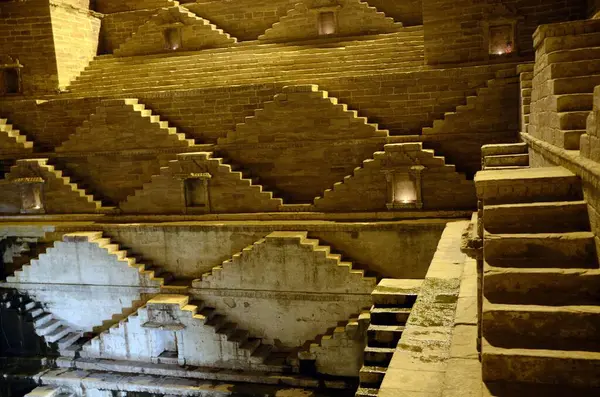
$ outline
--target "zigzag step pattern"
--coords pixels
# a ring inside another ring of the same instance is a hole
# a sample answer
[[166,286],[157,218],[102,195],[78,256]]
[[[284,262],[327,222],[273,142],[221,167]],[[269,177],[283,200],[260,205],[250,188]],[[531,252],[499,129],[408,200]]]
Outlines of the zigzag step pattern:
[[[189,316],[212,328],[216,334],[222,335],[223,339],[238,346],[238,350],[244,351],[249,364],[256,370],[267,370],[280,372],[289,367],[285,362],[285,356],[274,351],[274,346],[262,343],[261,339],[251,337],[248,331],[241,328],[236,324],[228,321],[226,317],[217,313],[214,308],[206,306],[203,301],[195,300],[189,302],[180,309],[187,312]],[[82,349],[81,356],[93,358],[97,357],[102,345],[113,335],[125,334],[128,322],[139,321],[140,313],[148,310],[147,306],[153,301],[149,301],[146,305],[141,307],[127,318],[112,326],[108,330],[87,342]]]
[[[185,134],[177,132],[176,127],[171,127],[167,121],[162,121],[160,116],[156,115],[136,98],[129,98],[127,99],[118,99],[104,100],[101,105],[97,108],[95,113],[90,116],[60,147],[56,148],[57,152],[72,152],[92,150],[98,150],[98,137],[91,127],[95,125],[103,125],[106,118],[111,116],[110,108],[116,107],[118,108],[123,107],[138,114],[142,119],[146,120],[149,126],[153,126],[156,130],[153,135],[157,138],[154,143],[146,137],[140,137],[137,139],[142,139],[151,146],[152,144],[164,146],[171,145],[175,147],[187,148],[195,145],[194,139],[187,139]],[[140,146],[136,145],[129,149],[135,149]]]
[[[345,177],[343,181],[335,183],[332,188],[325,191],[322,197],[317,197],[314,202],[316,206],[324,199],[334,198],[334,194],[345,194],[349,187],[355,184],[355,178],[359,177],[373,169],[381,168],[381,161],[387,157],[387,151],[378,151],[373,154],[373,158],[364,160],[362,166],[355,168],[354,173]],[[422,142],[417,142],[415,143],[409,143],[385,145],[386,148],[399,147],[411,147],[416,146],[422,155],[425,155],[428,160],[426,164],[442,167],[449,172],[456,172],[456,165],[446,164],[444,156],[436,156],[434,150],[428,149],[423,149]],[[467,179],[464,175],[460,174],[465,180]]]
[[324,257],[328,263],[336,267],[336,269],[361,281],[372,290],[375,286],[377,282],[376,277],[365,277],[365,270],[359,270],[353,269],[351,262],[342,261],[341,254],[332,254],[329,246],[320,245],[320,241],[316,239],[311,239],[307,237],[307,232],[272,232],[264,238],[259,240],[235,254],[229,259],[225,261],[219,266],[213,267],[211,271],[203,274],[200,280],[194,280],[194,287],[205,288],[211,288],[217,283],[223,281],[223,273],[235,267],[243,267],[243,261],[252,254],[255,249],[271,240],[280,239],[291,239],[315,253]]
[[11,124],[9,124],[7,119],[0,118],[0,146],[2,149],[2,153],[5,154],[13,152],[18,153],[31,153],[33,150],[34,144],[23,134]]
[[[49,159],[25,159],[17,160],[16,164],[11,168],[5,179],[9,181],[15,179],[22,177],[21,172],[27,177],[32,176],[32,168],[37,167],[42,171],[43,175],[34,174],[40,176],[52,187],[56,187],[60,190],[65,190],[69,193],[74,193],[76,201],[93,212],[109,212],[114,209],[110,207],[104,207],[100,201],[95,199],[92,195],[87,193],[84,189],[79,188],[77,184],[72,182],[70,177],[64,175],[62,171],[56,169],[54,165],[48,164]],[[47,197],[49,192],[45,192]]]
[[135,212],[145,207],[145,200],[149,197],[153,195],[153,189],[162,183],[172,180],[182,169],[181,163],[190,160],[196,164],[201,163],[206,163],[206,168],[210,170],[213,178],[220,177],[227,178],[234,181],[239,184],[239,188],[245,188],[250,189],[250,193],[257,195],[259,199],[274,210],[283,205],[282,199],[274,197],[272,192],[263,190],[263,186],[256,183],[257,179],[246,178],[241,171],[237,171],[231,164],[227,164],[223,158],[213,157],[214,152],[197,152],[193,153],[187,153],[178,155],[178,159],[169,161],[167,166],[160,168],[160,174],[151,176],[151,181],[144,184],[142,188],[137,190],[134,195],[130,196],[120,205],[121,209],[127,212],[131,211]]
[[108,255],[116,257],[117,261],[128,267],[136,269],[147,281],[147,285],[161,287],[175,278],[171,273],[165,272],[160,268],[153,266],[148,263],[138,263],[135,257],[131,256],[128,251],[120,249],[119,245],[112,242],[111,239],[104,237],[102,232],[94,231],[96,232],[78,232],[65,234],[62,241],[58,241],[37,259],[33,259],[29,265],[25,265],[20,271],[16,271],[13,276],[7,277],[7,282],[14,283],[27,282],[30,275],[35,274],[37,268],[44,259],[44,257],[52,254],[54,250],[59,249],[58,244],[72,242],[86,242],[94,244],[105,251]]
[[[173,13],[177,14],[178,23],[185,25],[199,26],[202,28],[207,28],[207,33],[220,40],[217,46],[230,46],[237,43],[237,39],[233,37],[207,20],[200,17],[185,7],[177,4],[169,8],[163,8],[146,23],[139,28],[137,32],[133,33],[131,37],[117,48],[114,52],[114,56],[121,56],[142,55],[149,52],[143,51],[143,48],[151,44],[144,43],[145,39],[144,34],[151,32],[154,27],[152,25],[155,20],[157,21],[164,17],[167,12],[173,20]],[[149,47],[152,51],[150,52],[156,52],[156,48]],[[172,51],[172,49],[166,49],[162,48],[163,51]],[[143,52],[139,53],[141,47]],[[194,39],[194,36],[188,39]],[[209,47],[215,47],[215,44]]]
[[425,127],[421,130],[423,134],[433,134],[440,133],[447,124],[464,117],[468,112],[483,108],[486,100],[498,94],[498,87],[514,84],[519,84],[519,78],[516,73],[516,70],[510,69],[496,71],[496,78],[488,80],[485,87],[476,88],[476,95],[470,95],[466,97],[466,104],[457,106],[455,112],[446,112],[441,119],[434,120],[432,127]]
[[9,292],[2,293],[0,305],[5,309],[15,309],[25,315],[27,319],[33,323],[36,334],[44,338],[47,344],[55,344],[62,356],[74,356],[79,347],[75,343],[82,337],[82,333],[74,330],[60,320],[54,317],[51,313],[44,311],[41,304],[22,295],[14,296]]

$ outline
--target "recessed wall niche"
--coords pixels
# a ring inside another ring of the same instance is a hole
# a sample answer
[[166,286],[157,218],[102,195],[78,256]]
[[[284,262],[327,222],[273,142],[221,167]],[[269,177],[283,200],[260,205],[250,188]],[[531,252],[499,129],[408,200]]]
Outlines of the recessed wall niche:
[[318,13],[318,21],[319,35],[331,35],[337,33],[337,26],[335,12],[331,11],[326,11]]
[[508,24],[494,25],[490,25],[488,35],[489,38],[488,43],[488,50],[490,55],[501,55],[510,54],[515,51],[515,41],[514,24]]
[[182,48],[182,36],[180,27],[170,27],[164,30],[165,48],[167,49],[174,50],[174,51]]

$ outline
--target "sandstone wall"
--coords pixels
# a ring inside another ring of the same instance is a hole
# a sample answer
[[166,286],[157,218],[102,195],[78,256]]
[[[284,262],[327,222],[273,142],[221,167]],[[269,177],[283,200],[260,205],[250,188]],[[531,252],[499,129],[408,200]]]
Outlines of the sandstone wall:
[[516,41],[521,55],[532,56],[533,52],[532,34],[538,25],[584,18],[586,13],[585,3],[568,0],[553,0],[541,2],[537,0],[514,0],[499,2],[467,0],[423,0],[423,16],[425,31],[426,59],[429,64],[458,63],[481,61],[488,59],[488,49],[486,41],[486,22],[492,22],[503,17],[517,20],[518,24]]
[[229,258],[234,254],[275,230],[308,230],[311,237],[319,238],[325,244],[329,244],[338,252],[361,266],[387,277],[408,278],[422,278],[426,271],[446,221],[442,220],[400,222],[382,225],[353,225],[349,224],[333,226],[310,224],[301,227],[277,224],[269,225],[239,226],[231,225],[220,227],[216,225],[198,226],[174,226],[162,227],[150,225],[117,226],[105,225],[101,229],[114,240],[130,248],[133,253],[138,254],[169,271],[182,277],[198,277]]
[[55,51],[50,12],[47,0],[31,0],[25,7],[21,1],[0,2],[0,54],[9,56],[20,61],[24,66],[21,70],[23,89],[24,93],[28,94],[55,91],[58,87],[58,72],[54,53]]
[[58,72],[59,88],[66,88],[69,84],[89,63],[97,55],[100,29],[100,20],[98,17],[91,15],[84,9],[73,9],[70,4],[66,6],[56,5],[51,5],[50,9]]
[[406,0],[400,1],[378,0],[368,0],[369,5],[376,7],[380,11],[384,12],[387,16],[392,18],[406,26],[423,25],[423,12],[422,10],[423,0]]
[[102,54],[111,53],[130,38],[134,32],[135,32],[154,15],[158,12],[155,8],[148,10],[140,10],[129,12],[123,12],[108,14],[104,15],[102,19],[100,38],[100,47],[99,52]]

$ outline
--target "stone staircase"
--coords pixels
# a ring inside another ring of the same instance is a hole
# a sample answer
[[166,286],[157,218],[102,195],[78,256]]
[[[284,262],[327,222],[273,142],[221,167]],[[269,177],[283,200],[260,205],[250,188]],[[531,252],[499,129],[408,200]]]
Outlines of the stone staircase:
[[[367,345],[364,351],[364,364],[359,373],[360,383],[356,393],[356,397],[377,396],[380,387],[398,343],[401,337],[412,308],[418,295],[414,292],[407,292],[406,287],[410,287],[416,292],[420,287],[422,280],[406,280],[382,279],[372,294],[373,304],[370,310],[370,324],[367,331]],[[403,287],[398,290],[398,286]]]
[[0,146],[2,149],[1,153],[4,154],[12,153],[19,154],[32,153],[34,145],[33,142],[29,141],[25,135],[18,130],[11,124],[9,124],[7,119],[0,118]]
[[580,136],[585,133],[587,118],[593,106],[593,93],[595,86],[600,85],[600,19],[539,26],[534,35],[534,45],[536,49],[536,59],[534,71],[529,132],[533,136],[568,150],[578,150],[580,146]]
[[[161,268],[154,266],[149,262],[141,263],[134,256],[130,255],[128,251],[123,249],[109,238],[104,237],[102,232],[96,231],[91,232],[80,232],[68,233],[63,236],[63,242],[86,242],[96,245],[103,250],[109,255],[116,257],[118,261],[129,267],[136,269],[139,273],[144,283],[150,286],[156,286],[163,287],[173,281],[174,277],[171,273],[163,271]],[[32,260],[29,265],[25,265],[21,270],[14,273],[14,275],[7,278],[7,282],[11,283],[28,282],[32,282],[31,277],[36,274],[36,270],[40,265],[40,261],[44,261],[44,256],[51,255],[53,250],[58,249],[56,242],[54,247],[50,248],[37,259]]]
[[511,143],[509,144],[495,144],[482,146],[482,170],[491,170],[520,168],[529,166],[529,157],[527,143]]
[[55,344],[60,354],[64,356],[74,356],[79,347],[75,343],[82,337],[82,333],[73,329],[59,319],[55,318],[51,313],[45,312],[41,304],[24,295],[19,294],[15,292],[7,291],[0,294],[0,304],[3,308],[10,309],[15,309],[24,315],[27,319],[33,323],[36,334],[42,337],[48,345]]
[[520,132],[527,132],[527,129],[530,122],[531,104],[531,96],[533,84],[534,67],[534,63],[528,63],[526,64],[521,64],[517,66],[517,73],[519,74],[520,84],[520,105],[521,109],[520,114],[521,127]]
[[[262,343],[261,339],[252,337],[247,330],[242,329],[238,324],[228,321],[226,317],[216,312],[214,308],[206,306],[203,302],[186,297],[180,309],[188,314],[194,321],[198,321],[210,327],[221,341],[216,343],[228,342],[235,345],[235,351],[245,357],[245,363],[246,369],[261,371],[279,372],[290,371],[290,366],[286,363],[287,353],[276,352],[274,346]],[[141,306],[137,311],[94,338],[84,345],[81,353],[81,357],[94,358],[114,358],[103,354],[103,346],[111,346],[113,335],[121,337],[133,327],[137,328],[143,325],[142,321],[148,321],[149,306],[155,304],[154,299]],[[168,295],[168,297],[178,297],[181,295]],[[160,294],[157,298],[163,297]],[[240,361],[244,361],[238,357]]]
[[23,397],[76,397],[76,394],[69,392],[70,391],[65,391],[60,388],[49,386],[41,386],[37,387],[29,393]]
[[[55,149],[58,153],[96,151],[104,147],[110,147],[112,142],[119,141],[123,150],[129,149],[169,147],[189,148],[195,145],[195,140],[186,138],[184,133],[179,133],[175,127],[171,127],[167,121],[161,120],[160,116],[156,115],[137,99],[132,98],[118,99],[104,100],[101,104],[89,118],[85,120],[81,126],[77,128],[75,133],[70,135],[68,139]],[[119,117],[120,122],[136,123],[147,132],[141,136],[130,136],[130,134],[98,133],[97,129],[107,124],[113,117]]]
[[[354,316],[347,321],[339,322],[336,327],[329,328],[326,333],[319,335],[313,340],[307,341],[298,351],[291,354],[288,358],[287,362],[302,373],[307,372],[311,373],[315,371],[322,374],[345,376],[355,376],[360,368],[359,363],[347,362],[341,367],[335,363],[331,364],[331,350],[349,348],[353,344],[363,350],[366,338],[367,329],[371,320],[370,311],[364,310],[359,314]],[[322,355],[328,356],[329,360],[321,361]],[[339,358],[346,356],[338,350]]]
[[314,83],[317,78],[371,75],[373,70],[386,71],[404,71],[420,68],[423,64],[423,27],[410,27],[396,33],[353,38],[330,38],[298,43],[294,45],[264,44],[254,42],[225,49],[216,49],[173,54],[162,54],[122,58],[109,55],[97,57],[68,88],[70,92],[79,96],[95,96],[136,93],[149,91],[198,88],[202,87],[281,82],[292,84]]
[[[155,193],[164,199],[165,187],[171,183],[183,170],[191,164],[196,167],[200,167],[203,172],[209,172],[214,179],[221,178],[228,183],[238,186],[237,190],[244,190],[258,201],[275,210],[284,204],[282,199],[274,197],[273,192],[264,191],[257,178],[247,178],[235,165],[227,164],[224,158],[214,157],[214,152],[199,152],[195,153],[187,153],[178,155],[176,160],[168,160],[168,165],[160,168],[160,174],[152,176],[150,181],[146,183],[132,195],[119,205],[124,212],[135,212],[145,210],[153,211],[153,208],[148,207],[148,200],[159,200],[158,196],[154,198]],[[185,207],[185,203],[181,203],[181,206]],[[176,208],[181,211],[180,207]]]
[[290,239],[302,246],[310,249],[315,255],[324,256],[327,263],[334,266],[334,271],[340,272],[340,276],[350,280],[362,281],[367,286],[374,288],[377,281],[376,277],[369,277],[365,275],[365,270],[361,269],[360,270],[354,269],[352,263],[342,260],[342,255],[338,254],[333,254],[330,247],[321,245],[319,240],[308,238],[308,232],[274,232],[246,247],[218,266],[213,267],[211,271],[202,274],[201,279],[194,281],[194,288],[212,288],[219,287],[220,283],[226,280],[225,273],[232,273],[230,269],[236,268],[243,269],[243,263],[247,257],[253,255],[257,247],[278,240],[285,240]]
[[413,164],[420,164],[430,168],[439,168],[439,172],[449,173],[453,173],[458,184],[464,186],[471,183],[464,174],[456,172],[456,166],[446,163],[444,156],[436,156],[434,150],[430,149],[423,149],[423,143],[419,142],[410,142],[412,143],[389,144],[384,146],[384,151],[378,151],[373,154],[373,158],[364,160],[362,166],[355,168],[353,174],[344,177],[343,181],[336,182],[331,189],[325,190],[322,196],[315,198],[314,203],[315,207],[319,210],[340,201],[344,201],[344,197],[348,196],[353,189],[359,189],[366,183],[371,182],[371,174],[381,174],[382,165],[395,153],[400,153],[400,157],[404,156],[410,160],[409,166]]
[[129,56],[148,53],[157,53],[171,51],[173,50],[169,48],[164,48],[163,30],[162,26],[169,22],[174,23],[180,26],[193,26],[193,37],[186,37],[190,42],[200,41],[212,48],[213,47],[231,46],[237,43],[237,39],[220,29],[209,21],[200,17],[186,8],[178,4],[168,8],[163,8],[147,22],[143,25],[126,41],[117,48],[114,52],[114,56]]
[[[600,270],[597,257],[595,236],[590,230],[586,204],[583,200],[582,186],[578,177],[562,167],[549,167],[509,170],[492,170],[479,172],[476,177],[478,196],[483,202],[484,256],[482,332],[482,361],[484,381],[494,383],[521,383],[535,386],[600,387],[600,344],[597,336],[600,325]],[[596,395],[583,390],[574,395]]]
[[[474,113],[481,112],[487,112],[492,103],[501,105],[508,99],[507,96],[515,90],[519,83],[519,77],[514,68],[498,70],[494,79],[488,80],[485,86],[475,89],[475,95],[466,96],[466,104],[457,106],[455,112],[446,112],[441,119],[434,120],[432,127],[425,127],[421,130],[423,135],[440,134],[453,132],[457,133],[462,132],[470,125]],[[478,132],[485,132],[486,129],[496,128],[492,119],[486,117],[486,125],[482,125]]]
[[74,199],[83,208],[71,208],[71,212],[82,212],[84,208],[91,212],[109,212],[113,211],[113,207],[106,207],[99,201],[82,189],[60,170],[53,165],[49,164],[49,159],[40,158],[42,159],[27,159],[17,160],[16,164],[11,168],[9,173],[4,177],[8,180],[21,178],[22,176],[29,177],[34,172],[45,181],[46,186],[45,196],[46,202],[50,198],[57,200],[63,200],[67,197]]
[[[293,36],[305,37],[308,29],[304,29],[303,25],[307,23],[307,19],[311,20],[314,19],[306,16],[311,15],[312,11],[307,4],[303,2],[299,2],[285,15],[263,34],[258,37],[259,40],[268,42],[279,41],[288,41],[299,40]],[[402,23],[395,22],[393,18],[387,17],[385,13],[380,11],[375,7],[371,6],[366,2],[358,0],[346,0],[338,3],[337,7],[344,9],[346,15],[360,16],[361,22],[370,24],[376,26],[376,31],[381,32],[392,32],[403,28]]]

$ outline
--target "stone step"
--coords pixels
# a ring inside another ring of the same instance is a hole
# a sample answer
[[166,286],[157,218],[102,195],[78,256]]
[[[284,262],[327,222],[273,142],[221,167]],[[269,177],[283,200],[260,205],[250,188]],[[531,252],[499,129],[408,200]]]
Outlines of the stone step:
[[599,74],[585,76],[561,78],[555,79],[550,81],[551,93],[557,95],[575,93],[593,93],[595,87],[600,84],[600,74]]
[[559,132],[562,134],[562,140],[560,136],[558,144],[562,144],[562,147],[567,150],[580,150],[580,139],[582,135],[586,133],[585,128],[580,130],[564,130]]
[[596,253],[594,234],[590,232],[572,232],[568,233],[506,234],[494,234],[486,233],[484,240],[484,258],[490,265],[500,267],[537,268],[598,268],[598,263]]
[[590,231],[590,225],[586,201],[568,201],[566,202],[548,202],[526,203],[494,205],[485,205],[483,215],[484,229],[490,233],[552,233],[586,231]]
[[547,54],[556,51],[563,51],[571,49],[576,49],[594,47],[600,46],[600,33],[586,33],[584,34],[577,34],[560,36],[548,37],[545,39],[544,46]]
[[556,103],[556,108],[558,112],[577,111],[591,111],[593,108],[593,93],[578,93],[576,94],[568,94],[558,95],[554,96]]
[[600,387],[600,353],[596,352],[527,349],[506,349],[493,346],[484,339],[482,343],[482,372],[484,381],[502,381],[568,385],[577,386]]
[[579,178],[573,173],[562,167],[541,167],[539,168],[522,168],[511,170],[487,170],[478,172],[475,177],[475,181],[478,198],[483,200],[485,205],[539,202],[578,201],[584,199]]
[[483,291],[486,298],[493,303],[544,305],[554,306],[567,305],[593,305],[600,302],[600,269],[572,269],[550,268],[505,268],[493,267],[485,262],[484,269]]
[[46,335],[45,336],[46,341],[53,343],[58,341],[70,333],[70,329],[65,326],[61,326],[56,329],[50,333]]
[[600,396],[600,388],[579,387],[559,385],[554,384],[550,385],[537,384],[513,382],[507,382],[497,381],[495,382],[486,382],[484,394],[485,397],[530,397],[535,396],[554,397],[577,396]]
[[585,130],[587,125],[587,119],[591,111],[571,111],[569,112],[564,112],[558,113],[558,123],[557,127],[563,130]]
[[373,306],[370,311],[371,320],[371,324],[380,325],[404,325],[408,319],[412,308],[398,307],[381,307]]
[[495,304],[484,299],[482,313],[482,332],[487,341],[496,347],[538,349],[600,351],[600,340],[597,336],[600,332],[600,306],[555,306]]
[[416,279],[382,279],[375,288],[371,294],[372,299],[375,305],[380,306],[411,307],[415,301],[423,281]]
[[40,386],[38,387],[37,387],[29,393],[24,395],[24,397],[59,397],[61,394],[60,388],[51,386]]
[[498,155],[488,156],[484,157],[484,167],[504,167],[508,166],[515,167],[524,167],[529,165],[529,154],[507,154],[505,155]]
[[364,365],[361,369],[359,373],[359,377],[361,386],[366,386],[366,385],[379,387],[383,381],[387,368],[383,367],[368,366]]
[[369,346],[376,347],[386,347],[395,348],[399,341],[405,328],[404,326],[392,325],[378,325],[370,324],[367,330],[367,337]]
[[60,351],[61,350],[65,349],[77,342],[81,336],[79,333],[69,333],[58,341],[57,343],[59,347]]
[[391,360],[396,349],[394,348],[377,347],[373,347],[367,346],[364,351],[364,359],[365,365],[371,365],[376,366],[387,367]]
[[600,47],[584,47],[586,48],[564,49],[560,49],[554,52],[547,54],[547,63],[549,64],[565,62],[574,62],[591,59],[600,59]]
[[379,392],[379,389],[375,388],[369,388],[361,387],[359,386],[355,395],[355,397],[377,397]]
[[482,157],[500,155],[524,154],[528,154],[528,147],[526,143],[520,142],[521,143],[503,144],[495,144],[483,145],[481,150],[482,154]]
[[600,73],[600,57],[595,59],[589,59],[573,61],[569,61],[549,64],[548,68],[549,78],[552,79],[567,77],[573,77],[591,75]]

